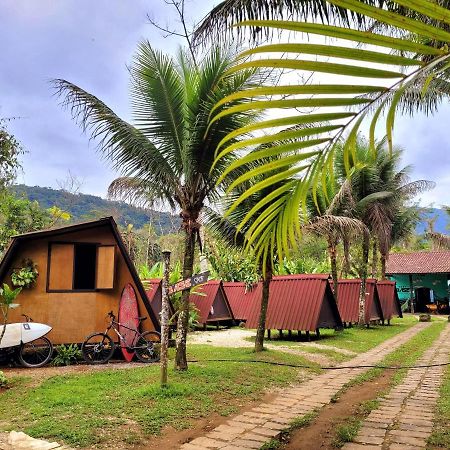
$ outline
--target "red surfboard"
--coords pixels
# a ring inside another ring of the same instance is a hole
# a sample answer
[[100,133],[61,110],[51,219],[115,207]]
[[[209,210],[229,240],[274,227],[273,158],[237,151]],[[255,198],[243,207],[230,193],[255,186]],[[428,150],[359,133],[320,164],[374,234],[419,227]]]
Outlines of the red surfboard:
[[[124,337],[125,344],[130,347],[134,345],[134,340],[136,336],[134,331],[128,329],[121,325],[124,325],[134,330],[138,328],[139,323],[138,316],[139,318],[138,304],[136,294],[133,286],[128,283],[123,290],[119,305],[119,309],[118,320],[120,324],[119,329],[120,334]],[[131,352],[127,350],[126,346],[122,344],[121,349],[124,357],[126,361],[130,362],[133,358],[135,351]]]

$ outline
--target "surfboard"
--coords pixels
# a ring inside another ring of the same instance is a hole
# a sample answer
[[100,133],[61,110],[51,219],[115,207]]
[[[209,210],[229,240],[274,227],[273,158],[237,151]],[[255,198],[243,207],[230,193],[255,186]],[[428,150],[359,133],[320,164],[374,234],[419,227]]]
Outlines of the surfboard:
[[129,352],[125,346],[133,346],[134,342],[136,336],[134,332],[124,327],[125,326],[133,329],[137,329],[139,324],[138,316],[139,317],[138,304],[135,289],[129,282],[123,289],[119,305],[119,309],[118,320],[120,324],[119,329],[120,334],[124,337],[124,342],[126,345],[121,345],[122,353],[126,361],[130,362],[133,358],[135,351]]
[[[53,329],[49,325],[32,322],[25,323],[19,323],[7,324],[6,327],[5,334],[0,344],[0,348],[6,348],[20,345],[22,343],[26,343],[31,342],[49,333]],[[2,326],[0,326],[0,335],[2,330]]]

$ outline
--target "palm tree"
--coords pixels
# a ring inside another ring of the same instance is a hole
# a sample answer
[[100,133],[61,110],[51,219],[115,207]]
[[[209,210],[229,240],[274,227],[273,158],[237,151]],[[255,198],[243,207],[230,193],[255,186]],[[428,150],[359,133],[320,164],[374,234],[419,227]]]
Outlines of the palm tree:
[[[140,44],[130,69],[131,79],[131,96],[134,124],[129,123],[120,118],[105,103],[76,85],[65,80],[54,80],[57,92],[64,97],[63,105],[69,108],[74,119],[99,142],[99,149],[121,175],[109,188],[110,195],[139,204],[151,205],[157,203],[179,210],[185,235],[183,270],[183,278],[189,278],[193,272],[195,247],[200,225],[198,219],[205,202],[214,202],[221,192],[216,186],[218,178],[235,158],[231,153],[214,165],[215,150],[224,137],[236,129],[251,125],[258,115],[252,112],[237,112],[211,123],[210,116],[215,104],[236,91],[255,87],[258,82],[256,70],[252,69],[233,74],[227,73],[233,63],[233,53],[214,47],[199,65],[190,56],[181,51],[175,60],[153,49],[148,41]],[[189,290],[184,290],[182,296],[182,306],[178,315],[177,344],[175,367],[179,370],[187,370],[186,339],[188,326]],[[245,104],[245,99],[238,99],[233,105]],[[232,138],[227,144],[233,144],[238,141]]]
[[309,194],[307,198],[308,211],[310,219],[308,230],[318,236],[325,236],[327,243],[327,249],[330,261],[331,273],[336,301],[338,304],[338,274],[337,253],[338,245],[341,240],[344,244],[344,265],[347,267],[349,263],[349,248],[348,243],[351,238],[365,237],[369,232],[365,224],[356,218],[351,217],[352,215],[353,198],[348,189],[348,184],[346,180],[343,180],[341,186],[335,177],[329,177],[321,183],[316,191]]

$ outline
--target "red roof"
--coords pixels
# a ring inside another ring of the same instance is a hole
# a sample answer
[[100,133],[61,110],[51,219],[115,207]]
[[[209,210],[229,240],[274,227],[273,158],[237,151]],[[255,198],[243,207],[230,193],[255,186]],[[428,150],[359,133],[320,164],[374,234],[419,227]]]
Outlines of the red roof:
[[[338,307],[343,323],[357,323],[359,319],[359,303],[361,280],[359,279],[344,279],[338,281]],[[367,278],[366,286],[365,323],[368,324],[372,320],[382,320],[383,318],[382,310],[376,287],[376,280]]]
[[[328,275],[289,275],[274,277],[270,285],[268,310],[267,310],[266,329],[313,331],[321,327],[334,327],[343,325],[328,281]],[[247,328],[256,328],[258,324],[261,300],[254,302],[252,309],[249,313],[246,325]]]
[[[361,281],[360,279],[343,279],[338,281],[338,307],[343,323],[357,323],[359,318],[359,301]],[[330,281],[331,285],[332,281]]]
[[223,282],[223,286],[226,294],[235,319],[241,321],[247,320],[249,312],[251,309],[254,302],[260,300],[262,293],[262,283],[257,283],[250,287],[249,287],[243,282]]
[[[152,308],[155,314],[160,318],[160,315],[162,307],[162,279],[149,279],[147,280],[143,280],[143,283],[146,289],[146,294]],[[172,317],[175,313],[175,309],[169,297],[169,315]]]
[[395,313],[400,317],[402,317],[401,307],[396,289],[396,282],[387,280],[377,281],[377,289],[383,313],[384,320],[390,320]]
[[387,262],[386,273],[389,274],[412,274],[435,273],[450,273],[450,251],[419,251],[421,252],[399,253],[391,253]]
[[366,324],[373,320],[382,320],[384,319],[381,305],[376,286],[377,281],[374,279],[366,279],[366,297],[365,314],[365,318]]
[[211,322],[215,323],[219,321],[230,320],[234,319],[233,314],[221,281],[211,280],[204,284],[195,288],[195,293],[191,293],[190,300],[198,310],[199,314],[199,324],[205,324]]

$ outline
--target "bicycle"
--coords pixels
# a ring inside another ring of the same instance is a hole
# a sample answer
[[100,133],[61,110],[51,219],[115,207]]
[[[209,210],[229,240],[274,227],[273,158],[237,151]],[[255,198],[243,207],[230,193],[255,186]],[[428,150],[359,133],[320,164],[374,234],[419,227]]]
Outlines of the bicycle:
[[[161,338],[160,333],[152,331],[141,333],[137,329],[129,327],[117,321],[115,316],[111,310],[107,315],[111,320],[105,332],[96,332],[88,336],[81,346],[82,358],[89,364],[103,364],[108,362],[112,357],[117,345],[127,349],[130,352],[134,352],[140,361],[146,363],[151,363],[159,361],[160,357],[160,346]],[[125,338],[119,331],[119,326],[134,333],[131,346],[127,345]],[[108,333],[111,329],[115,332],[119,340],[117,344],[114,341]],[[142,321],[146,320],[146,317],[139,317],[139,327]]]

